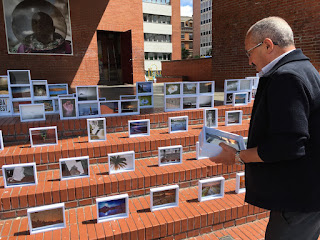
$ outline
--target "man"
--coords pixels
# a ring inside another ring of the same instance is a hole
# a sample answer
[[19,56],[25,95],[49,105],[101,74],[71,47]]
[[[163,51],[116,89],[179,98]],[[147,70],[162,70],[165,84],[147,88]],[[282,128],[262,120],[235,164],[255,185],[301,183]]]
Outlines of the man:
[[220,145],[223,149],[220,155],[210,160],[226,164],[233,164],[240,160],[245,163],[246,189],[245,201],[259,207],[271,210],[269,222],[266,232],[266,240],[288,239],[292,240],[297,239],[301,240],[318,239],[320,231],[320,189],[319,185],[320,174],[320,75],[300,49],[295,48],[292,30],[285,20],[278,17],[269,17],[256,22],[248,31],[245,40],[246,53],[249,58],[249,64],[255,67],[260,76],[259,85],[252,111],[248,140],[248,149],[238,152],[233,148],[222,143]]

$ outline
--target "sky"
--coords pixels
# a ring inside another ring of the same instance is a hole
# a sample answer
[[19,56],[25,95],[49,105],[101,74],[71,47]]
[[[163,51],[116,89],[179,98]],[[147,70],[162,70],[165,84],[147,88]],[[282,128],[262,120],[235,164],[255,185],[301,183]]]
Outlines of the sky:
[[181,12],[181,16],[192,16],[193,14],[193,0],[180,0]]

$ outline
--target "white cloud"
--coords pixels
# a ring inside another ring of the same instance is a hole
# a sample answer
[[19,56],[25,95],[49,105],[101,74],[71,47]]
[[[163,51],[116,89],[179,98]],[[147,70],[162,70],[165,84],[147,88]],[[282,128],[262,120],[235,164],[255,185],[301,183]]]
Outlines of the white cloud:
[[193,4],[193,0],[181,0],[180,5],[183,6],[189,5],[192,6]]
[[193,10],[192,6],[188,5],[186,6],[181,6],[180,10],[181,12],[181,16],[190,16],[190,18],[193,14]]

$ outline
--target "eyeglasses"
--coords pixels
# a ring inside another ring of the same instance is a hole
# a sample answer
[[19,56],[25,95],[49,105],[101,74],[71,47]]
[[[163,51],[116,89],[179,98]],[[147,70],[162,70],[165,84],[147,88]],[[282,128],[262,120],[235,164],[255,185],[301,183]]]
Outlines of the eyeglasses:
[[262,45],[264,43],[262,42],[259,43],[255,46],[251,48],[250,49],[245,51],[246,54],[249,59],[250,55],[250,52],[256,48]]

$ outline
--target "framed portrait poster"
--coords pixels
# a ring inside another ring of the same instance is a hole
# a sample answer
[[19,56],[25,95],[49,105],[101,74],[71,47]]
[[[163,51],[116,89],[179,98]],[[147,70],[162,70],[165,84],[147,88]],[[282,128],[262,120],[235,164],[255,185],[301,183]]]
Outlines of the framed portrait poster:
[[169,133],[180,132],[184,132],[188,131],[188,116],[180,116],[176,117],[169,117],[168,120]]
[[32,163],[15,164],[9,165],[4,165],[2,166],[2,170],[4,181],[4,186],[5,188],[18,187],[34,185],[37,185],[38,179],[37,181],[37,176],[36,163],[34,162]]
[[73,55],[72,46],[71,26],[68,0],[35,1],[11,0],[3,0],[3,6],[5,21],[8,54],[21,54],[62,55]]
[[106,139],[106,119],[104,118],[95,118],[93,119],[87,119],[88,138],[88,141],[91,142],[105,141]]
[[150,134],[150,119],[145,119],[143,120],[132,120],[128,121],[129,138],[130,137],[134,137],[149,136]]
[[151,188],[150,191],[150,207],[151,211],[154,211],[173,207],[177,207],[179,204],[179,186],[177,185],[172,185],[170,186],[161,187],[155,188]]
[[59,159],[60,173],[60,178],[61,180],[65,180],[72,179],[89,177],[90,176],[89,157],[90,156],[81,156],[83,157],[79,157],[65,158]]
[[31,208],[27,209],[27,213],[29,226],[30,234],[34,234],[49,231],[65,228],[66,227],[65,212],[65,207],[64,203],[58,203],[56,204],[46,205],[44,206]]
[[225,180],[224,177],[216,177],[208,179],[200,180],[199,179],[198,186],[198,200],[199,202],[216,199],[219,198],[223,198],[224,196],[224,184]]
[[127,151],[125,152],[121,152],[108,154],[108,160],[109,170],[109,174],[113,174],[121,172],[135,171],[135,152],[133,151]]
[[159,147],[158,150],[158,158],[159,166],[163,166],[167,165],[178,164],[182,163],[182,146],[180,145],[175,145],[177,146]]
[[239,173],[236,173],[236,187],[235,191],[237,194],[242,193],[244,193],[246,191],[245,184],[245,173],[243,172]]
[[43,127],[33,128],[29,128],[30,139],[31,147],[36,147],[45,146],[56,145],[58,144],[58,140],[57,127],[55,126],[51,126],[49,127]]
[[110,221],[123,218],[127,218],[129,215],[129,198],[128,194],[120,194],[122,195],[118,195],[107,197],[96,198],[97,210],[97,222],[99,223],[107,221]]
[[21,104],[19,105],[20,119],[21,122],[40,121],[46,120],[45,112],[45,108],[43,103],[41,104]]

